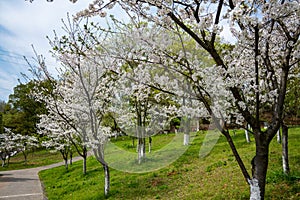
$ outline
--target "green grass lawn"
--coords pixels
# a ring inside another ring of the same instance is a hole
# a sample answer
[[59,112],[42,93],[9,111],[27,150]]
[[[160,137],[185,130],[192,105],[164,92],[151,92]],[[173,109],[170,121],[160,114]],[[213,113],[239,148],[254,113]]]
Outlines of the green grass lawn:
[[[150,172],[144,173],[133,173],[121,171],[111,168],[111,190],[108,199],[203,199],[249,199],[249,189],[235,160],[224,137],[220,136],[219,140],[210,153],[205,158],[199,158],[199,151],[205,137],[205,133],[198,133],[193,135],[193,139],[187,150],[173,162],[167,163],[165,167],[161,166],[155,171],[151,171],[152,163],[162,162],[160,155],[170,151],[172,146],[176,154],[181,152],[181,141],[173,134],[153,136],[153,148],[151,153],[146,153],[147,157],[146,162],[141,166],[149,167]],[[79,199],[77,200],[105,199],[103,195],[103,188],[104,180],[102,167],[93,157],[89,157],[87,165],[87,175],[82,175],[82,161],[74,162],[67,172],[63,166],[47,170],[40,172],[40,178],[42,179],[47,196],[49,200],[58,199]],[[300,139],[300,128],[292,128],[289,132],[289,145],[291,176],[286,176],[282,173],[281,164],[281,145],[277,143],[275,139],[271,142],[270,149],[269,168],[267,178],[266,195],[266,199],[300,199],[300,153],[299,149]],[[107,160],[113,163],[122,160],[116,166],[123,164],[127,166],[122,169],[131,168],[126,171],[139,171],[141,167],[134,161],[136,157],[135,148],[132,144],[131,138],[125,137],[120,137],[116,140],[112,140],[113,145],[106,155]],[[243,131],[238,131],[233,138],[240,154],[250,173],[250,162],[254,155],[255,146],[254,142],[246,143]],[[116,149],[126,150],[128,153],[119,153]]]
[[21,169],[31,168],[36,167],[48,165],[62,161],[63,161],[61,154],[58,152],[52,153],[47,150],[36,150],[38,151],[31,152],[27,157],[27,162],[25,163],[23,154],[21,152],[11,158],[8,167],[7,165],[3,167],[0,166],[0,171],[14,170]]

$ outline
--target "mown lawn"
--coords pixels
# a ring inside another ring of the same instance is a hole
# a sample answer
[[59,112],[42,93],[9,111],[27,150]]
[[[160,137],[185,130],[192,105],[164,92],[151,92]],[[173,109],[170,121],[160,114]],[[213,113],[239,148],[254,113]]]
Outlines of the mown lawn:
[[9,162],[9,165],[6,165],[3,167],[0,166],[0,171],[14,170],[21,169],[31,168],[36,167],[48,165],[55,163],[60,162],[63,160],[61,154],[58,152],[54,152],[52,153],[47,150],[37,150],[30,153],[29,154],[27,158],[27,162],[26,163],[24,157],[21,152],[11,158]]
[[[249,199],[249,189],[235,160],[224,137],[220,136],[219,140],[210,153],[206,157],[199,158],[199,151],[205,137],[205,132],[193,134],[193,140],[186,151],[177,159],[166,166],[159,166],[157,171],[151,171],[152,167],[151,162],[161,161],[160,155],[170,150],[167,144],[171,144],[175,149],[176,154],[182,150],[174,134],[162,135],[155,136],[153,139],[153,148],[151,153],[147,153],[147,158],[144,165],[151,172],[142,173],[141,169],[134,160],[129,156],[136,155],[131,138],[125,137],[121,137],[112,141],[116,146],[105,155],[110,162],[115,163],[119,160],[124,160],[113,166],[124,164],[127,171],[137,171],[141,173],[136,173],[121,171],[111,168],[111,191],[108,199],[224,199]],[[40,172],[40,178],[42,179],[47,196],[49,200],[60,199],[79,199],[77,200],[105,199],[103,195],[103,173],[101,165],[92,157],[89,156],[87,166],[87,175],[82,175],[82,161],[75,162],[67,172],[63,166]],[[276,142],[276,138],[270,145],[270,153],[269,168],[267,178],[266,199],[300,199],[300,153],[299,149],[300,139],[300,128],[291,128],[289,134],[289,145],[291,176],[286,176],[282,173],[281,164],[281,145]],[[233,138],[239,152],[250,173],[250,163],[254,154],[255,146],[254,142],[246,143],[243,131],[237,131]],[[128,151],[128,155],[120,153],[115,153],[114,148],[118,148]]]

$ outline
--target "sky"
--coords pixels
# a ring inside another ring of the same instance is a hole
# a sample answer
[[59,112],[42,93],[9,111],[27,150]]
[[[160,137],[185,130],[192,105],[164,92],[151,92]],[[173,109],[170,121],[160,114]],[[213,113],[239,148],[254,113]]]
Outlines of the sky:
[[28,57],[29,62],[33,62],[34,55],[32,47],[33,44],[38,54],[43,54],[46,58],[46,63],[49,65],[56,65],[58,64],[49,52],[51,48],[46,37],[54,38],[53,30],[56,30],[58,34],[63,33],[61,19],[67,19],[67,13],[70,13],[70,16],[88,7],[90,0],[79,0],[74,4],[67,0],[54,0],[54,2],[48,2],[45,0],[36,0],[31,3],[29,1],[21,0],[0,0],[0,100],[7,101],[10,94],[13,94],[13,88],[19,83],[18,80],[23,80],[21,73],[30,74],[28,70],[29,68],[23,57],[24,56]]

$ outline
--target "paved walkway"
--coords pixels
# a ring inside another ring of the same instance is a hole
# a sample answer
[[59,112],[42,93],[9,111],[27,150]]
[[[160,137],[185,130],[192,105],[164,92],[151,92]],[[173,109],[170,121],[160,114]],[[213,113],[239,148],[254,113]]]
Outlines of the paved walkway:
[[[42,187],[38,176],[38,172],[42,170],[64,165],[64,162],[58,163],[46,166],[28,169],[19,170],[5,171],[0,171],[0,200],[42,200],[48,199],[44,196]],[[74,162],[82,159],[81,157],[77,157],[73,159]]]

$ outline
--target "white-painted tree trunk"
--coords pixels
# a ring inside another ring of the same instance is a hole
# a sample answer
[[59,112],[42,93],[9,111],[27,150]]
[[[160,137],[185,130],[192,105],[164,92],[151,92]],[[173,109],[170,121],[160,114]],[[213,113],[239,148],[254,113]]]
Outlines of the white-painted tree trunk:
[[12,157],[8,156],[7,161],[7,167],[8,167],[10,163],[10,158]]
[[183,145],[189,145],[190,138],[190,134],[188,133],[184,133],[184,138]]
[[282,155],[282,163],[283,171],[285,174],[289,174],[288,163],[286,160],[284,155]]
[[250,200],[261,200],[261,196],[260,191],[261,191],[259,186],[258,181],[257,179],[253,178],[252,180],[248,180],[250,187]]
[[247,143],[250,143],[251,142],[248,130],[245,130],[245,134]]
[[97,149],[93,149],[94,154],[96,158],[102,166],[104,171],[104,194],[106,197],[109,193],[110,189],[110,177],[109,168],[108,164],[104,161],[104,157],[103,155],[104,153],[102,151],[103,148],[100,146],[98,146]]
[[140,144],[138,144],[138,164],[141,164],[143,159],[144,159],[145,155],[144,148],[144,144],[142,143]]
[[280,144],[281,143],[281,139],[280,128],[277,132],[277,142]]
[[149,143],[149,151],[147,152],[151,153],[151,143]]
[[250,127],[250,126],[248,123],[245,130],[245,135],[247,143],[250,143],[251,142],[249,133]]
[[104,192],[105,196],[107,196],[110,190],[110,180],[109,169],[107,165],[103,166],[104,168],[105,179]]
[[145,143],[141,144],[141,148],[140,153],[141,151],[141,157],[144,158],[145,157],[145,153],[144,148],[145,148],[145,144],[143,144]]
[[290,170],[289,167],[288,150],[288,127],[284,125],[282,127],[282,163],[283,171],[285,174],[289,174]]
[[200,129],[200,122],[198,117],[196,120],[196,131],[199,131]]

